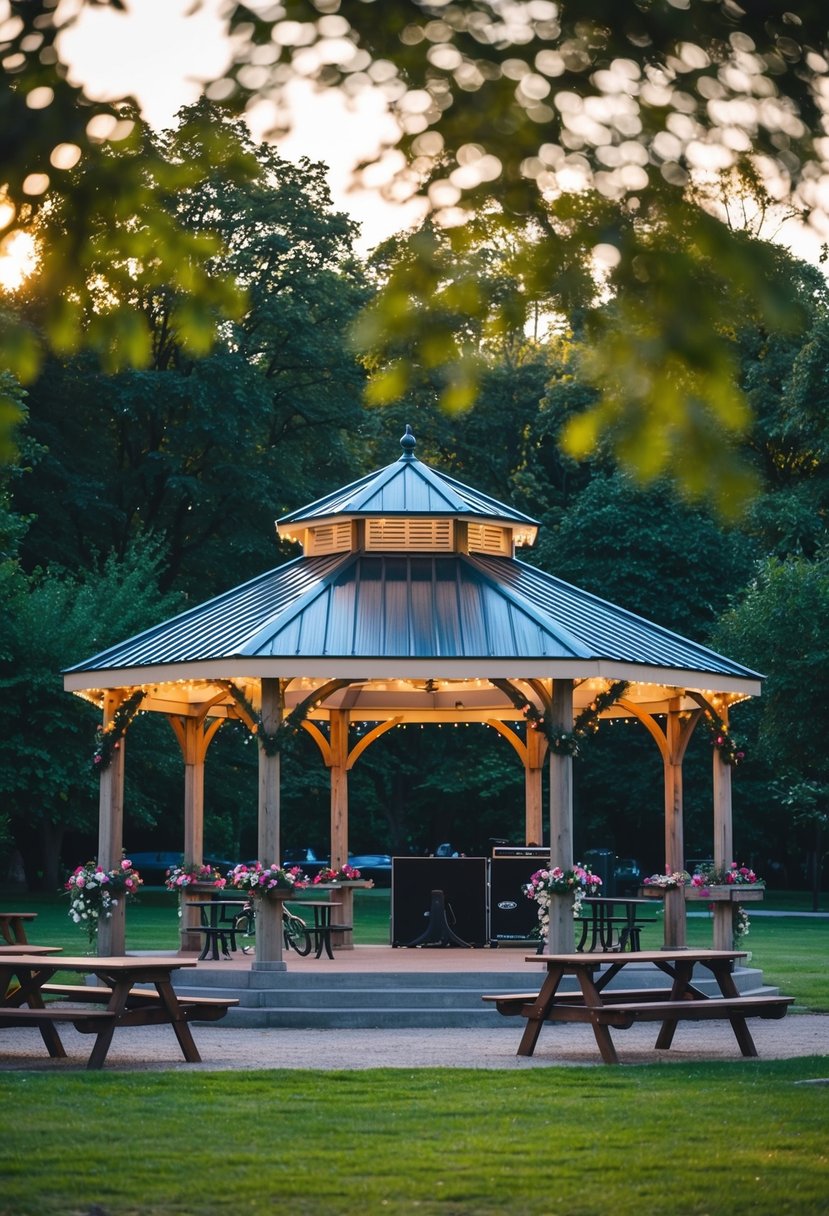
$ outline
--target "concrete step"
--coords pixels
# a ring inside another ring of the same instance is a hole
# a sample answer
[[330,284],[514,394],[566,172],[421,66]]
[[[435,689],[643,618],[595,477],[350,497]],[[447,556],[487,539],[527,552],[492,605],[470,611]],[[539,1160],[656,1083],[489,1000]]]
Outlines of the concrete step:
[[[231,1027],[354,1028],[406,1027],[440,1028],[515,1027],[515,1020],[498,1014],[492,1005],[485,1005],[480,998],[486,993],[530,992],[541,983],[541,971],[499,973],[407,972],[277,972],[234,969],[229,966],[180,973],[175,987],[180,994],[236,997],[241,1004],[228,1012],[221,1024]],[[653,967],[629,967],[608,986],[608,991],[618,988],[665,987],[667,977]],[[778,995],[778,989],[763,984],[761,970],[747,967],[733,974],[740,995]],[[710,973],[701,968],[694,982],[706,995],[717,996],[718,989]],[[562,991],[577,991],[574,978],[566,977]]]

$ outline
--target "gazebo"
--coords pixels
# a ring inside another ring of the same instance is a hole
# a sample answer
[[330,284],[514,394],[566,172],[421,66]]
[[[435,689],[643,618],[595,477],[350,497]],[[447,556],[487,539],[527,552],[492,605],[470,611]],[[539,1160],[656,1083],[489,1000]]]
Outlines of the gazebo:
[[[415,439],[407,425],[397,461],[277,521],[278,534],[301,545],[302,555],[64,671],[64,687],[102,709],[107,761],[100,774],[99,863],[109,869],[122,857],[125,736],[137,711],[165,714],[182,750],[185,768],[183,852],[187,865],[202,861],[204,762],[211,741],[229,718],[243,721],[259,741],[258,856],[266,865],[280,861],[280,749],[288,731],[307,730],[330,771],[331,866],[340,867],[348,858],[348,773],[364,752],[387,731],[402,723],[487,723],[509,740],[525,769],[525,840],[543,840],[542,769],[549,766],[549,835],[551,864],[573,864],[572,764],[580,733],[606,718],[635,718],[650,732],[664,764],[665,862],[670,871],[684,868],[682,762],[691,734],[701,721],[712,731],[714,861],[726,866],[732,858],[731,772],[736,755],[727,729],[730,705],[760,692],[760,676],[723,656],[516,559],[515,552],[535,543],[538,521],[428,466],[414,455]],[[257,927],[256,969],[283,970],[280,908],[263,906]],[[665,945],[685,945],[685,905],[682,891],[665,893]],[[123,905],[99,928],[99,953],[124,953]],[[551,917],[549,947],[557,951],[572,949],[572,915],[564,906]],[[714,946],[731,948],[731,909],[715,908]]]

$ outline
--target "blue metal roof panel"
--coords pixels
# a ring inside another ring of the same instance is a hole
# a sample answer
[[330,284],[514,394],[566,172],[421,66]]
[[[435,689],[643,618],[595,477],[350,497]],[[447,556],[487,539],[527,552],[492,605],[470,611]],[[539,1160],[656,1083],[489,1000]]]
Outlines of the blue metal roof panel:
[[337,555],[300,558],[72,667],[72,672],[184,663],[235,657],[336,657],[605,659],[646,666],[754,677],[753,672],[693,642],[514,559],[456,555]]
[[313,521],[333,516],[374,515],[396,515],[400,514],[470,516],[492,520],[523,522],[537,527],[537,521],[519,511],[434,470],[415,458],[404,456],[392,464],[337,491],[279,519],[279,525]]
[[285,610],[304,596],[327,573],[342,561],[342,554],[315,558],[298,558],[226,593],[141,633],[67,669],[77,671],[184,662],[245,654],[251,638],[259,634],[267,620],[278,619]]
[[693,670],[755,678],[761,678],[758,674],[704,646],[552,576],[535,567],[517,560],[485,557],[476,554],[471,560],[504,588],[536,609],[542,615],[579,639],[591,656],[644,665]]

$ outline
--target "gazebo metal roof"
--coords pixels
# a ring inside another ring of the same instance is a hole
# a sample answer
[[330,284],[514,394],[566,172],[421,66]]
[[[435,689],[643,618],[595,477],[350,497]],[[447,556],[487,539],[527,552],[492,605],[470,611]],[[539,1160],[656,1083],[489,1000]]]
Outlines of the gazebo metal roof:
[[529,525],[534,531],[538,526],[538,521],[444,474],[436,472],[413,455],[415,440],[408,425],[401,441],[404,451],[397,461],[354,482],[278,520],[280,529],[287,525],[337,517],[423,515],[511,522]]
[[[147,690],[145,708],[213,701],[226,680],[254,682],[266,676],[292,680],[291,702],[326,680],[350,680],[349,707],[369,718],[391,704],[388,681],[397,682],[400,704],[436,710],[440,682],[485,684],[488,691],[464,696],[463,703],[515,715],[507,697],[488,683],[493,679],[574,679],[586,686],[575,702],[591,699],[591,680],[626,680],[632,684],[627,696],[654,710],[690,690],[722,693],[734,700],[759,693],[761,676],[728,658],[510,556],[497,556],[482,552],[364,551],[356,541],[347,551],[298,558],[66,669],[65,687],[100,701],[103,689],[140,686]],[[535,520],[428,468],[413,455],[414,439],[407,427],[403,456],[391,465],[280,520],[310,528],[343,515],[405,513],[484,517],[501,524],[514,539],[516,525],[535,527]],[[428,688],[406,691],[399,686],[426,679]],[[446,705],[460,705],[450,690]],[[339,693],[328,705],[343,703]]]

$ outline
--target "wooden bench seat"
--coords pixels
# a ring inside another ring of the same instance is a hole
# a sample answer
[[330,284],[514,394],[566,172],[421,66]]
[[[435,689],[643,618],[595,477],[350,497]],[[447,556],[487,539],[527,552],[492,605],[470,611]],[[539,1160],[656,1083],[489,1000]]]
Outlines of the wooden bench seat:
[[14,1027],[35,1026],[59,1022],[71,1022],[79,1029],[85,1024],[85,1028],[93,1033],[109,1020],[114,1019],[115,1014],[104,1009],[77,1009],[66,1006],[57,1007],[51,1004],[42,1009],[25,1007],[0,1007],[0,1027]]
[[[49,983],[44,985],[41,990],[44,996],[55,997],[65,1001],[73,1001],[87,1003],[107,1004],[111,996],[111,990],[103,986],[72,984]],[[209,996],[187,996],[177,993],[177,999],[180,1007],[193,1010],[196,1014],[212,1021],[221,1016],[230,1008],[239,1005],[239,998],[221,998]],[[131,988],[127,1000],[127,1008],[137,1008],[159,1003],[158,993],[152,988]]]
[[[626,1004],[622,1003],[606,1004],[598,1008],[562,1009],[562,1013],[577,1012],[583,1015],[579,1020],[596,1020],[603,1024],[625,1029],[637,1021],[711,1020],[735,1017],[758,1017],[766,1019],[778,1019],[783,1017],[795,998],[788,997],[758,997],[714,998],[698,1000],[658,1001]],[[569,1018],[558,1018],[554,1016],[549,1020],[576,1020]]]
[[[482,1000],[496,1003],[497,1011],[505,1016],[520,1015],[525,1006],[533,1004],[538,999],[538,991],[532,993],[483,995]],[[668,1001],[670,997],[670,989],[637,989],[613,991],[607,995],[612,996],[614,1004],[634,1002],[647,1002],[650,998],[653,1002]],[[579,992],[556,994],[556,1004],[565,1003],[569,1005],[584,1005],[583,995]]]

